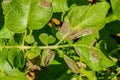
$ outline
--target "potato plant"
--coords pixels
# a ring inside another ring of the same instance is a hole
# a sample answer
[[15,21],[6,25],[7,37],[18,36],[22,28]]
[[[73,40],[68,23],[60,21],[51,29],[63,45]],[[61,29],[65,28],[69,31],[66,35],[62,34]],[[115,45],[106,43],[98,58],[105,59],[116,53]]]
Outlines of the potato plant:
[[120,0],[0,0],[0,80],[120,80]]

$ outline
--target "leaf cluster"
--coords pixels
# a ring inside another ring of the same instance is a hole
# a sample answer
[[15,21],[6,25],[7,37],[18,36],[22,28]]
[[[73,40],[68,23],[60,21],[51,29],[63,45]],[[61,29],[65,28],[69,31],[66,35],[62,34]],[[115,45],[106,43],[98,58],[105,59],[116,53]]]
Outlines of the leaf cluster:
[[120,62],[119,52],[120,50],[120,32],[119,28],[120,22],[120,0],[38,0],[0,0],[0,80],[27,80],[27,75],[29,79],[33,78],[28,74],[31,72],[35,72],[36,74],[34,78],[37,80],[77,80],[116,80],[119,78],[120,72],[118,63]]

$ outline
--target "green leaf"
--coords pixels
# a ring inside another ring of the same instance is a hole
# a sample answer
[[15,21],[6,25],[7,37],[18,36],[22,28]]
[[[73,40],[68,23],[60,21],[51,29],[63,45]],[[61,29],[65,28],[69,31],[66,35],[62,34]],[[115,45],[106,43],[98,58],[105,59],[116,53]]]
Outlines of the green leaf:
[[48,38],[48,44],[51,44],[55,42],[56,40],[56,38],[52,35],[51,34]]
[[120,0],[110,0],[111,2],[113,12],[120,21],[120,13],[119,15],[120,11]]
[[115,63],[109,59],[98,49],[97,48],[84,45],[80,45],[76,47],[77,52],[79,56],[81,56],[82,59],[92,70],[97,71],[102,70],[108,67],[110,67],[114,65],[115,65]]
[[27,80],[26,76],[24,75],[26,74],[21,72],[17,69],[13,69],[9,71],[10,72],[6,74],[5,72],[0,72],[0,79],[3,80]]
[[6,48],[2,48],[4,49],[0,50],[0,63],[6,61],[7,60],[8,50]]
[[24,57],[24,53],[18,49],[16,48],[11,48],[8,55],[8,59],[10,63],[13,67],[22,68],[24,67],[25,63]]
[[46,45],[48,45],[48,34],[44,33],[43,33],[39,35],[39,38],[42,43]]
[[46,45],[54,43],[56,40],[56,39],[53,35],[49,35],[45,33],[43,33],[39,35],[39,38],[42,43]]
[[[4,62],[0,62],[0,73],[3,72],[7,73],[7,74],[11,71],[12,67],[10,65],[7,61],[2,61]],[[1,78],[0,77],[0,79],[1,79]]]
[[38,56],[40,55],[41,50],[38,48],[34,48],[32,49],[27,51],[26,54],[28,59],[33,59]]
[[80,30],[84,28],[89,28],[95,30],[99,30],[103,27],[105,23],[104,24],[105,17],[109,8],[109,4],[105,1],[103,2],[99,2],[95,4],[91,5],[81,6],[77,6],[72,8],[71,11],[70,10],[65,19],[65,22],[66,20],[69,24],[70,22],[70,26],[73,30],[74,29]]
[[34,36],[32,35],[27,35],[25,41],[30,44],[33,44],[31,43],[35,42]]
[[5,44],[5,43],[4,39],[0,39],[0,46],[4,46]]
[[69,10],[68,6],[67,5],[67,0],[52,0],[53,11],[56,12],[64,12]]
[[8,38],[8,39],[12,37],[14,34],[14,32],[10,31],[5,25],[0,31],[0,38]]
[[[17,64],[16,64],[18,68],[23,68],[25,65],[24,52],[22,51],[21,50],[17,58],[18,62]],[[16,60],[16,62],[17,62],[17,61]]]
[[88,71],[84,69],[82,69],[80,70],[82,74],[86,76],[89,80],[97,80],[96,76],[95,75],[95,71]]
[[51,0],[18,0],[20,1],[16,0],[10,0],[8,1],[4,0],[2,4],[3,9],[3,13],[5,16],[5,26],[10,30],[16,33],[20,33],[25,31],[27,27],[28,28],[32,30],[40,29],[44,27],[44,26],[50,19],[52,15],[52,11]]

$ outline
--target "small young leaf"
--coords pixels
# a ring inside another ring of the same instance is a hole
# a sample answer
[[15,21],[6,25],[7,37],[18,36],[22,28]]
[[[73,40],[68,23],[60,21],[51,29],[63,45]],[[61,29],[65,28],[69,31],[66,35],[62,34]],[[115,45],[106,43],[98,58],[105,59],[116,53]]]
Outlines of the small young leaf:
[[34,36],[32,35],[27,35],[25,41],[30,44],[33,44],[31,43],[35,42]]
[[53,35],[49,35],[45,33],[43,33],[39,35],[39,38],[42,43],[46,45],[54,43],[56,40],[56,39]]
[[62,33],[61,33],[59,30],[56,34],[57,39],[61,40],[63,37]]
[[48,44],[51,44],[55,42],[56,40],[57,39],[53,36],[51,34],[48,38]]
[[40,55],[41,50],[38,48],[34,48],[32,49],[27,51],[26,54],[27,58],[29,59],[33,59]]
[[48,34],[44,33],[43,33],[39,35],[39,38],[42,43],[46,45],[48,45]]

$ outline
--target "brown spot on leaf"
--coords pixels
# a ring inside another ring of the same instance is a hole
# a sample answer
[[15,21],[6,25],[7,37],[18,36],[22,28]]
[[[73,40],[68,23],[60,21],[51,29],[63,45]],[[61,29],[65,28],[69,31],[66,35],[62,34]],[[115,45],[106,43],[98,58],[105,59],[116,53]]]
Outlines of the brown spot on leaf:
[[27,59],[26,65],[28,68],[27,67],[27,72],[30,72],[36,70],[41,70],[40,66],[37,65],[32,63],[33,62]]
[[64,59],[66,63],[71,70],[72,72],[76,73],[80,73],[80,71],[78,70],[80,70],[77,64],[74,60],[69,57],[65,55],[64,54]]
[[41,5],[47,7],[52,7],[52,4],[50,0],[41,0]]
[[60,30],[60,31],[62,34],[66,34],[69,30],[69,23],[66,21],[64,21]]
[[82,36],[88,35],[92,33],[92,30],[88,28],[84,29],[83,29],[79,31],[77,30],[72,30],[68,36],[67,38],[70,40],[74,40]]
[[94,50],[90,49],[89,48],[90,56],[90,60],[95,63],[98,63],[100,61],[100,57],[99,56]]
[[77,66],[80,68],[86,68],[86,64],[85,64],[81,62],[77,62]]

